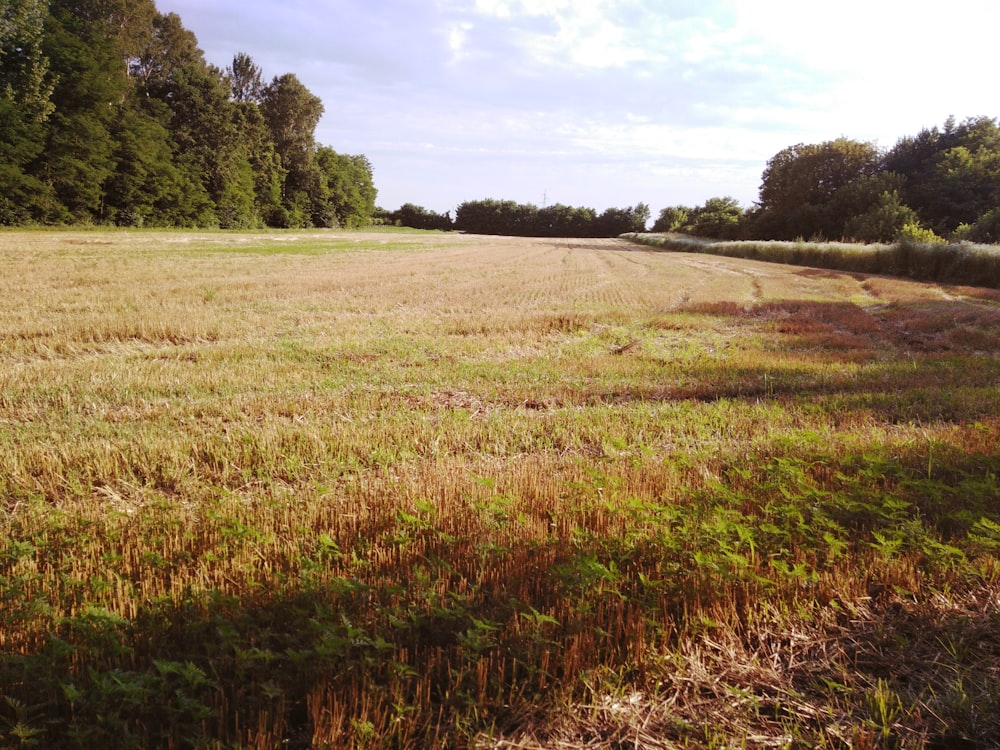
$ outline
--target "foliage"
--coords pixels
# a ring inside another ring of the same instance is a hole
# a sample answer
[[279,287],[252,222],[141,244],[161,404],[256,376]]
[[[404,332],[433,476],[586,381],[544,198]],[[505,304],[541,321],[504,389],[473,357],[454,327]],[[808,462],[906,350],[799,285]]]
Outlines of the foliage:
[[879,153],[874,144],[841,138],[814,145],[800,144],[784,149],[769,160],[762,176],[758,209],[753,225],[754,236],[771,239],[793,239],[797,237],[819,237],[834,238],[842,236],[844,224],[851,217],[835,210],[837,194],[852,182],[875,174],[879,166]]
[[[899,238],[905,225],[922,226],[938,236],[993,242],[987,215],[1000,204],[1000,127],[994,119],[979,117],[958,124],[951,117],[942,128],[923,129],[917,136],[901,138],[893,148],[883,152],[873,145],[843,138],[814,145],[799,144],[783,150],[770,159],[763,174],[758,206],[745,217],[738,236],[757,239],[846,238],[867,242],[890,242]],[[981,220],[980,230],[968,231]]]
[[553,237],[613,237],[623,233],[644,230],[650,215],[649,207],[642,203],[628,208],[609,208],[599,214],[592,208],[575,208],[558,204],[541,208],[531,204],[519,204],[513,201],[501,201],[493,199],[463,202],[457,209],[453,228],[475,234]]
[[43,50],[44,25],[46,4],[41,0],[10,0],[0,10],[0,225],[27,222],[44,213],[46,186],[25,169],[44,148],[45,124],[54,109],[51,99],[54,83],[49,61]]
[[376,219],[378,223],[425,230],[438,230],[447,231],[453,229],[453,223],[449,212],[440,214],[412,203],[405,203],[398,210],[390,212],[383,209],[376,210]]
[[375,210],[375,201],[377,192],[374,186],[371,163],[362,155],[351,156],[338,154],[328,147],[320,147],[316,155],[316,163],[324,178],[326,200],[330,208],[336,226],[352,229],[368,226],[372,221]]
[[370,165],[363,156],[326,159],[324,168],[317,164],[314,131],[324,106],[290,73],[263,84],[261,70],[247,53],[238,53],[225,73],[207,63],[195,37],[174,13],[160,14],[151,0],[11,0],[0,9],[0,225],[73,222],[141,226],[218,226],[224,228],[253,228],[269,224],[284,226],[361,226],[369,223],[375,204]]
[[960,123],[949,117],[942,129],[936,127],[922,130],[917,136],[901,138],[885,157],[886,168],[907,176],[902,192],[903,200],[915,210],[923,223],[942,235],[947,235],[963,224],[973,224],[984,214],[1000,205],[1000,127],[994,119],[979,116]]
[[915,222],[908,222],[902,226],[898,233],[898,237],[901,244],[945,244],[946,240],[936,235],[932,230],[922,227]]
[[919,225],[918,217],[915,211],[902,203],[898,192],[886,190],[864,210],[849,217],[844,227],[844,236],[863,242],[891,242],[902,237],[906,227]]
[[672,206],[663,208],[658,216],[651,229],[654,232],[681,232],[687,224],[691,208],[683,206]]

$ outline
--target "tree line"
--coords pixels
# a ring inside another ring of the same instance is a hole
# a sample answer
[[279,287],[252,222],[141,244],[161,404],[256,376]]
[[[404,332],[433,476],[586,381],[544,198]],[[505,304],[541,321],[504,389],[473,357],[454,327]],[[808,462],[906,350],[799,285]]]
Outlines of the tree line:
[[224,228],[360,226],[370,224],[376,195],[370,162],[362,155],[344,155],[315,142],[315,129],[325,108],[292,72],[267,80],[248,53],[238,53],[225,71],[207,63],[196,39],[176,14],[160,14],[152,0],[5,0],[0,12],[0,225],[86,223],[132,226],[220,227]]
[[395,212],[378,211],[376,218],[383,223],[422,229],[454,230],[478,234],[546,237],[615,237],[623,233],[644,231],[651,215],[649,207],[644,202],[628,208],[609,208],[600,213],[589,207],[574,207],[558,204],[543,207],[506,200],[485,199],[464,202],[457,207],[454,220],[449,213],[439,214],[408,202]]
[[[651,213],[645,204],[602,211],[561,205],[543,206],[491,199],[461,203],[453,218],[409,203],[392,212],[376,209],[372,167],[364,155],[344,155],[316,142],[315,131],[325,106],[292,72],[267,80],[248,53],[238,53],[224,71],[207,63],[195,37],[176,14],[160,14],[152,0],[4,0],[0,5],[0,225],[71,224],[244,228],[271,227],[357,227],[375,223],[492,234],[581,237],[611,236],[645,229]],[[978,117],[925,129],[884,151],[872,143],[845,138],[784,148],[765,164],[757,203],[747,210],[731,197],[715,197],[698,206],[673,206],[662,209],[651,229],[725,239],[841,239],[883,243],[900,237],[1000,242],[1000,127],[995,119]]]
[[[652,227],[653,232],[676,232],[716,239],[789,240],[801,239],[891,242],[901,238],[925,242],[950,241],[1000,242],[1000,124],[987,116],[957,121],[950,117],[943,126],[923,129],[915,136],[902,138],[889,150],[882,150],[872,143],[843,138],[816,144],[798,144],[782,150],[769,160],[763,172],[758,202],[747,210],[733,197],[715,197],[698,206],[672,205],[661,210]],[[543,207],[489,199],[461,204],[454,219],[408,203],[396,212],[378,212],[379,222],[425,229],[454,229],[476,233],[545,236],[598,237],[645,231],[650,209],[643,203],[629,209],[610,209],[599,215],[592,209],[558,205]]]
[[1000,243],[1000,126],[995,119],[977,116],[960,122],[950,117],[942,127],[923,128],[916,136],[900,138],[891,149],[881,150],[873,143],[842,138],[817,144],[798,144],[782,150],[766,163],[757,204],[747,211],[732,197],[714,198],[697,207],[675,206],[663,209],[651,229],[657,232],[679,232],[721,239],[793,240],[798,239],[852,240],[863,242],[891,242],[901,237],[933,242],[943,240]]

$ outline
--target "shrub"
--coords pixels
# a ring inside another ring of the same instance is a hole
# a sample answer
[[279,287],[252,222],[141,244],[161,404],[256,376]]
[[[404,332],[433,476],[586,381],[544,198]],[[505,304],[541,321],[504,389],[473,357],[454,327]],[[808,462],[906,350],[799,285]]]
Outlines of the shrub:
[[912,222],[904,225],[899,232],[898,238],[901,243],[920,244],[945,244],[946,240],[935,234],[933,230],[922,227],[916,223]]

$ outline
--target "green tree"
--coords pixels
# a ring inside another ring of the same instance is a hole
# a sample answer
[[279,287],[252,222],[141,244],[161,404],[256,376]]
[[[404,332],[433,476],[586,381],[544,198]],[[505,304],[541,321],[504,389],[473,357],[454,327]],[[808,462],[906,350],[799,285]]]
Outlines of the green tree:
[[919,218],[914,210],[902,203],[898,190],[886,190],[879,196],[878,200],[865,211],[850,218],[845,225],[844,237],[863,242],[890,242],[898,239],[904,227],[919,224]]
[[680,232],[688,223],[689,215],[693,209],[683,206],[677,206],[667,207],[662,209],[652,227],[652,232]]
[[54,199],[47,207],[43,221],[101,221],[103,211],[103,185],[113,172],[114,140],[110,130],[129,89],[129,81],[114,38],[92,3],[81,0],[52,0],[44,41],[44,51],[58,80],[51,95],[54,110],[48,122],[45,149],[30,166],[31,173],[50,189]]
[[396,225],[418,229],[433,230],[442,230],[446,231],[452,229],[453,225],[450,213],[440,214],[412,203],[405,203],[397,210],[393,212],[386,212],[382,209],[376,209],[376,218],[380,214],[384,222]]
[[295,75],[290,73],[276,78],[264,89],[260,110],[271,133],[275,151],[281,159],[281,166],[286,172],[282,193],[283,201],[291,225],[327,225],[330,219],[323,175],[315,163],[316,144],[315,129],[324,111],[322,101],[308,90]]
[[744,215],[744,210],[735,198],[727,196],[711,198],[704,205],[691,210],[687,221],[682,230],[698,236],[720,239],[734,239],[739,236]]
[[247,53],[238,53],[225,73],[207,63],[195,37],[175,14],[159,14],[152,0],[0,0],[0,225],[24,222],[109,222],[131,225],[217,225],[221,227],[360,225],[371,220],[375,196],[371,166],[364,156],[342,156],[330,149],[318,160],[314,132],[324,105],[290,73],[262,86],[262,72]]
[[45,124],[54,109],[51,97],[54,86],[48,59],[43,50],[44,23],[48,4],[42,0],[9,0],[0,10],[0,224],[15,224],[30,220],[42,212],[46,187],[24,169],[43,151],[45,143]]
[[535,221],[535,234],[552,237],[587,237],[592,233],[597,217],[596,210],[586,207],[573,207],[557,203],[539,209]]
[[600,237],[615,237],[621,234],[632,232],[643,232],[650,217],[650,209],[645,203],[639,203],[635,207],[623,208],[608,208],[598,216],[593,226],[593,236]]
[[170,112],[166,105],[156,100],[143,100],[143,104],[123,108],[116,133],[115,170],[105,186],[108,221],[122,226],[192,226],[212,210],[210,201],[202,186],[193,180],[190,174],[181,169],[176,162],[175,146],[169,130]]
[[784,149],[769,160],[763,174],[753,232],[758,237],[772,239],[793,239],[797,237],[836,237],[840,235],[848,218],[837,210],[834,198],[838,191],[859,177],[876,174],[882,168],[881,156],[875,144],[840,138],[833,141],[810,145],[800,144]]
[[235,110],[237,141],[250,167],[253,182],[254,208],[258,221],[276,226],[285,226],[288,222],[287,212],[282,205],[282,194],[287,172],[281,165],[281,160],[276,151],[271,132],[260,108],[265,91],[262,71],[247,53],[237,53],[225,73]]
[[[260,223],[256,212],[255,180],[246,145],[241,139],[241,114],[231,99],[229,83],[220,70],[207,64],[193,34],[184,27],[176,13],[156,17],[152,42],[141,59],[143,87],[148,94],[167,104],[171,113],[169,128],[176,147],[176,160],[181,167],[201,189],[190,203],[189,220],[201,224],[216,223],[224,228],[252,227]],[[209,198],[207,209],[202,196]]]
[[287,172],[282,166],[280,157],[277,153],[269,130],[257,103],[250,101],[236,103],[238,141],[244,149],[252,171],[255,212],[262,222],[272,226],[281,226],[286,224],[286,212],[282,204],[283,188]]
[[48,2],[44,0],[6,0],[6,5],[0,9],[0,100],[16,106],[21,117],[28,122],[44,122],[54,109],[51,97],[54,86],[50,73],[48,59],[41,48]]
[[229,83],[233,100],[242,103],[247,102],[260,103],[264,93],[263,75],[262,71],[249,54],[240,52],[236,54],[231,65],[226,70],[226,77]]
[[942,128],[923,129],[917,136],[901,138],[886,156],[886,167],[906,177],[901,193],[904,201],[916,211],[922,222],[930,226],[939,234],[949,234],[963,224],[972,224],[1000,203],[1000,128],[996,120],[986,117],[969,118],[960,124],[950,117]]
[[337,226],[347,228],[356,228],[370,225],[375,209],[376,190],[374,186],[371,163],[362,155],[351,156],[338,154],[330,147],[321,147],[317,150],[316,162],[326,181],[326,194]]

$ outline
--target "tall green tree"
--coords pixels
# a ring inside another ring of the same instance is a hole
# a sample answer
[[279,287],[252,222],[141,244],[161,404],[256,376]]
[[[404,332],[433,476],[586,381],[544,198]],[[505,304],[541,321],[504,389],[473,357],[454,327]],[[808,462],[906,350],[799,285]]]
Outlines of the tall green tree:
[[289,73],[275,78],[264,90],[261,111],[272,136],[275,150],[286,173],[282,192],[283,204],[288,214],[288,223],[293,226],[328,225],[330,219],[323,175],[315,162],[316,147],[315,130],[324,111],[322,101],[308,90],[294,74]]
[[0,10],[0,224],[14,224],[30,220],[38,213],[42,213],[46,187],[24,169],[42,152],[45,142],[45,124],[55,107],[51,100],[54,84],[48,59],[43,50],[44,23],[48,4],[46,0],[9,0]]
[[176,158],[176,147],[169,129],[171,115],[166,105],[154,99],[144,98],[123,108],[115,132],[115,170],[105,184],[106,220],[112,223],[125,226],[194,226],[213,210],[209,198],[202,185],[195,181],[190,173],[182,169]]
[[168,127],[176,149],[176,159],[181,167],[201,188],[192,198],[188,220],[201,224],[214,223],[224,228],[247,228],[261,225],[261,215],[259,208],[254,149],[261,147],[259,133],[252,132],[254,123],[260,125],[260,118],[247,111],[251,103],[234,101],[229,76],[207,63],[194,35],[186,29],[176,14],[158,15],[154,21],[154,33],[148,48],[136,62],[137,76],[148,95],[168,105],[171,114]]
[[236,53],[231,65],[226,68],[224,77],[233,106],[240,158],[248,167],[253,187],[254,219],[256,224],[265,223],[280,226],[287,224],[287,212],[282,205],[282,193],[287,171],[281,167],[281,160],[276,151],[271,133],[260,107],[264,95],[263,72],[248,53]]
[[27,222],[107,222],[132,225],[216,225],[221,227],[358,225],[371,221],[375,195],[370,164],[364,156],[342,156],[328,148],[319,159],[314,133],[324,105],[290,73],[264,85],[261,71],[246,52],[237,54],[225,72],[207,63],[195,37],[176,14],[159,14],[153,0],[0,0],[0,225]]
[[128,77],[119,51],[105,19],[95,9],[96,2],[85,0],[52,0],[50,14],[47,20],[44,49],[57,80],[52,96],[54,110],[48,122],[45,148],[30,168],[35,176],[51,189],[54,199],[43,218],[47,221],[101,221],[104,209],[103,186],[112,173],[115,145],[111,129],[129,89]]

